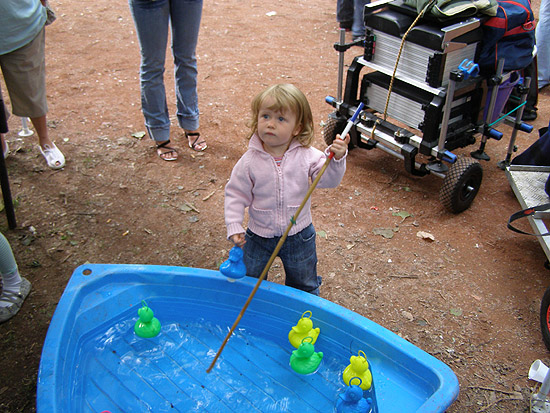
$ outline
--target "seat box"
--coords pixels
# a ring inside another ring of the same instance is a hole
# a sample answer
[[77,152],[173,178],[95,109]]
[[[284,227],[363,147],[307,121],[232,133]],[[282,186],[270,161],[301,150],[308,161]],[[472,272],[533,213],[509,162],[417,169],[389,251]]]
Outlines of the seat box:
[[[446,95],[435,95],[407,83],[399,79],[395,79],[392,86],[386,116],[399,121],[412,128],[422,131],[423,135],[423,145],[427,148],[434,147],[438,143],[445,106]],[[481,82],[468,82],[454,93],[448,127],[447,144],[448,149],[463,146],[463,142],[451,143],[455,131],[463,131],[470,128],[481,120],[480,103],[483,96]],[[391,77],[379,71],[364,74],[361,84],[361,100],[370,108],[384,115],[390,87]]]
[[[457,69],[461,62],[466,59],[474,61],[482,35],[480,20],[476,18],[470,18],[465,21],[447,25],[436,22],[429,22],[420,21],[414,26],[407,36],[402,49],[395,76],[409,83],[420,83],[432,88],[446,87],[449,82],[449,75],[451,71]],[[402,43],[403,37],[414,21],[414,17],[394,9],[390,8],[365,15],[366,34],[364,58],[370,66],[392,76]]]

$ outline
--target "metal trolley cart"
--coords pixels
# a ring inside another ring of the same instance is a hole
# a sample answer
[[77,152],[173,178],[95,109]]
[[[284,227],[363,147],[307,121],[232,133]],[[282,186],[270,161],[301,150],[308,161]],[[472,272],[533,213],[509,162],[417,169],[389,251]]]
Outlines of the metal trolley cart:
[[[339,54],[338,87],[337,97],[327,96],[326,101],[336,109],[328,118],[323,130],[325,142],[329,145],[344,128],[347,120],[362,102],[365,107],[351,131],[351,145],[368,149],[379,148],[403,160],[405,169],[416,177],[431,174],[444,178],[440,192],[440,202],[450,211],[458,213],[468,208],[478,192],[482,179],[482,168],[478,160],[490,160],[484,150],[488,138],[501,139],[503,134],[493,127],[504,121],[514,126],[512,140],[519,129],[530,133],[532,127],[520,121],[528,89],[528,78],[520,90],[520,104],[515,112],[515,119],[510,116],[499,118],[503,106],[501,92],[503,84],[517,84],[518,72],[502,73],[503,61],[499,63],[496,73],[487,78],[479,74],[479,68],[474,62],[482,36],[481,20],[476,17],[452,23],[442,23],[423,18],[418,20],[416,11],[399,0],[385,0],[365,6],[366,37],[364,41],[345,44],[345,31],[340,31],[340,42],[334,45]],[[344,85],[344,53],[356,45],[364,45],[363,54],[355,57],[348,69]],[[452,151],[475,143],[477,135],[481,136],[479,149],[464,157],[457,156]]]
[[[550,200],[545,191],[545,185],[550,173],[550,167],[542,166],[516,165],[508,165],[505,170],[509,183],[521,206],[525,210],[541,206],[539,211],[526,211],[524,215],[529,221],[534,235],[536,235],[547,258],[545,265],[546,269],[550,269],[550,235],[543,235],[548,233],[548,225],[550,222],[550,210],[544,210],[544,205],[550,203]],[[540,314],[541,329],[543,340],[547,348],[550,350],[550,286],[545,292],[541,301]]]

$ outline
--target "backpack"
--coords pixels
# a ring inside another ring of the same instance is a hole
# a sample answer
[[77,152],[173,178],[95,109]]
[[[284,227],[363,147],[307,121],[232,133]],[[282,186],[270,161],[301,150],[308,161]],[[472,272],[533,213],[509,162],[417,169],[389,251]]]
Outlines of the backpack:
[[530,0],[498,0],[498,5],[497,15],[485,21],[482,26],[483,32],[483,38],[477,62],[482,72],[489,74],[495,73],[499,59],[504,58],[504,72],[523,69],[533,61],[533,51],[535,43],[535,26],[534,15],[531,7]]
[[550,166],[550,123],[549,126],[539,129],[539,139],[536,141],[523,152],[515,157],[511,162],[511,164],[516,165],[543,166]]

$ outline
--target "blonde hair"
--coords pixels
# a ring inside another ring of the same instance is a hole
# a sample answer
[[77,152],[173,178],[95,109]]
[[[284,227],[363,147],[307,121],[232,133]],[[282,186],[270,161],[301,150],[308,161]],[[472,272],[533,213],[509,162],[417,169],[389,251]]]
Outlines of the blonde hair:
[[275,103],[268,109],[278,111],[290,111],[296,115],[296,123],[301,127],[300,132],[295,138],[305,147],[311,146],[314,138],[314,130],[313,117],[310,106],[304,94],[295,86],[291,84],[277,84],[267,88],[253,99],[251,105],[251,115],[249,140],[257,131],[258,125],[258,115],[261,107],[266,98],[273,98]]

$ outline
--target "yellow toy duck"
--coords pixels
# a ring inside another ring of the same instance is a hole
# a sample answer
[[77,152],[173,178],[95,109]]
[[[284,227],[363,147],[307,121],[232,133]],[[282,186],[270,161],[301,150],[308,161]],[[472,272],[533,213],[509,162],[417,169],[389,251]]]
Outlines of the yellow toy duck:
[[372,383],[372,375],[369,368],[369,364],[363,351],[359,350],[358,356],[351,356],[350,360],[350,364],[346,367],[343,373],[343,380],[346,385],[350,386],[350,380],[356,377],[360,378],[361,382],[360,386],[362,390],[370,390]]
[[[288,336],[290,342],[295,348],[299,347],[305,337],[311,337],[312,341],[310,342],[314,345],[320,332],[320,328],[313,328],[313,323],[311,319],[312,312],[308,310],[303,313],[302,316],[298,322],[297,325],[293,326]],[[305,316],[309,313],[308,317]]]

